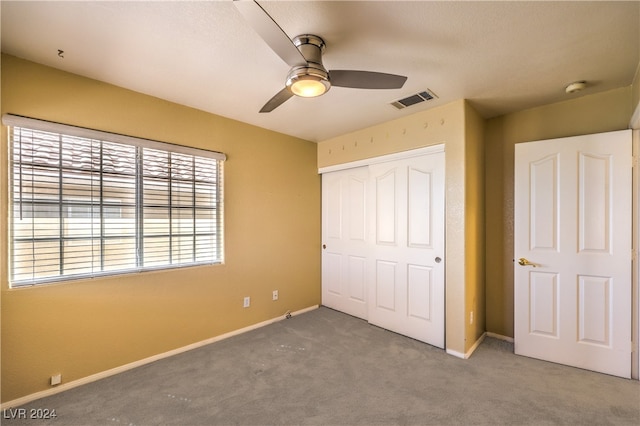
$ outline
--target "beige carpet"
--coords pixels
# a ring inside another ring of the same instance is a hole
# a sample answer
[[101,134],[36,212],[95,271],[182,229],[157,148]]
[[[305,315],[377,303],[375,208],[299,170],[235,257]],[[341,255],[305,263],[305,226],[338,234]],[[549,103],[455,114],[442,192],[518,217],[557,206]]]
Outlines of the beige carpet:
[[488,337],[469,360],[463,360],[447,355],[444,351],[370,325],[366,322],[326,308],[320,309],[235,337],[28,404],[21,408],[56,410],[57,418],[49,420],[28,420],[2,418],[2,426],[23,424],[34,425],[336,425],[543,425],[552,424],[575,425],[640,424],[640,383],[513,355],[512,344]]

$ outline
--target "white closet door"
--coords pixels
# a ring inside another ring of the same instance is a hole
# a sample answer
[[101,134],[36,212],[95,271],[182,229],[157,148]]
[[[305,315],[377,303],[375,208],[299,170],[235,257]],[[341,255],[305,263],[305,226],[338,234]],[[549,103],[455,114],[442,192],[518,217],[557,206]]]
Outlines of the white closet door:
[[368,314],[368,319],[371,323],[444,349],[445,326],[444,249],[444,152],[373,165],[369,166],[369,225],[371,232],[371,251]]
[[367,166],[322,174],[322,229],[323,237],[322,264],[322,304],[329,307],[363,319],[367,319],[367,259],[368,253],[367,230],[367,191],[368,171]]

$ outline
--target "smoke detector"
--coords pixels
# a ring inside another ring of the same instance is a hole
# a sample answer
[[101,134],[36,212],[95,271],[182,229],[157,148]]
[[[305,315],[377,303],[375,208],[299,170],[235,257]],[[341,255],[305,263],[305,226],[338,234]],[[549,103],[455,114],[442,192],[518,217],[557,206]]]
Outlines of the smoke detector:
[[571,94],[584,90],[587,86],[586,81],[575,81],[577,82],[570,83],[567,87],[566,85],[565,91],[567,94]]

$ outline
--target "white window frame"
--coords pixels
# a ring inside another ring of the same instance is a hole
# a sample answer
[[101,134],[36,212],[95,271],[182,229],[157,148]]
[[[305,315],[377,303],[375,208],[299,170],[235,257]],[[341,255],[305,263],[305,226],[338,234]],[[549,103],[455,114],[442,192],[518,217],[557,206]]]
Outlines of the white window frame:
[[[210,264],[221,264],[224,260],[223,204],[223,167],[226,156],[222,153],[127,136],[9,114],[5,114],[1,120],[8,128],[9,156],[9,257],[9,281],[12,288],[100,276]],[[112,159],[119,156],[119,148],[123,154],[118,160],[126,164],[120,177],[116,177],[107,189],[105,175],[115,176]],[[37,207],[44,207],[45,216],[50,219],[53,211],[53,226],[36,216]],[[37,135],[32,138],[13,135],[25,131]],[[114,199],[114,193],[121,190],[125,200]],[[35,146],[48,152],[43,154],[26,148]],[[70,254],[74,244],[85,247]],[[107,249],[105,243],[114,245],[117,249]],[[22,181],[23,173],[33,181]],[[66,183],[79,176],[78,183]],[[25,201],[23,190],[31,197]],[[23,217],[19,217],[24,208],[27,212]]]

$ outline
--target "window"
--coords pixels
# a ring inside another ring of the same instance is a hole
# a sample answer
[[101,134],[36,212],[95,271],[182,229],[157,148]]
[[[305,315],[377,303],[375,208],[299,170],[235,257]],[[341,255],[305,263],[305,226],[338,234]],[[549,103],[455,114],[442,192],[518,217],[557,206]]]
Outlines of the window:
[[5,114],[2,121],[9,126],[10,156],[10,279],[12,287],[109,274],[201,264],[221,263],[223,255],[222,226],[223,213],[222,178],[224,154],[151,141]]

